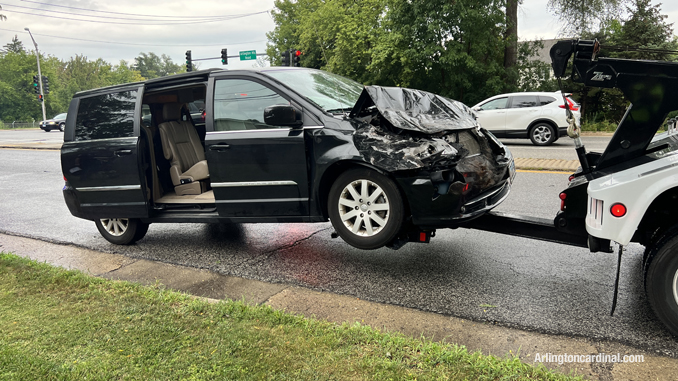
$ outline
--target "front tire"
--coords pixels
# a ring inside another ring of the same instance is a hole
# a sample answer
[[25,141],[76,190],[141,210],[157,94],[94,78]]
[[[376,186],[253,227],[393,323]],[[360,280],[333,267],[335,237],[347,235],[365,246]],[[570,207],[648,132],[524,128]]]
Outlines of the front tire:
[[111,243],[121,245],[130,245],[143,238],[147,232],[150,224],[144,223],[137,219],[117,218],[110,218],[108,219],[101,219],[95,221],[97,228],[102,236]]
[[652,248],[648,254],[647,270],[645,276],[645,288],[648,299],[656,315],[665,325],[674,336],[678,337],[678,232],[672,232],[661,239]]
[[396,185],[391,179],[372,170],[360,168],[347,171],[340,175],[331,187],[328,200],[328,213],[333,226],[341,238],[350,245],[360,249],[369,250],[380,248],[392,241],[401,229],[404,217],[404,210],[402,197]]
[[530,139],[534,145],[541,146],[547,146],[552,144],[556,139],[556,132],[554,128],[549,124],[545,123],[538,123],[530,129],[529,135]]
[[62,132],[64,132],[65,127],[65,123],[61,123],[60,125],[59,123],[59,130]]

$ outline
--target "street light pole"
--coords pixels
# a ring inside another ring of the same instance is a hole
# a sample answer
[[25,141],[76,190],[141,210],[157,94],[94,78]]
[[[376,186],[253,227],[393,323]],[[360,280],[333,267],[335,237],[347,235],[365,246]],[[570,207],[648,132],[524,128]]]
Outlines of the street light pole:
[[41,103],[43,119],[44,120],[48,119],[46,118],[45,99],[43,89],[43,84],[40,65],[40,58],[37,44],[33,37],[31,32],[26,26],[25,30],[28,31],[31,38],[34,44],[35,48],[37,62],[38,74],[39,82],[40,94],[42,97],[42,101]]

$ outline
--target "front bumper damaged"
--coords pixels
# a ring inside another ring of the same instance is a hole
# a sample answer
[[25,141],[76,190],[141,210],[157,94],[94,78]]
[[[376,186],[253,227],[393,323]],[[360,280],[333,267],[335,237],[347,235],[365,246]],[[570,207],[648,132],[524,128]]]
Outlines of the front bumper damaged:
[[353,137],[356,147],[366,161],[392,174],[405,195],[409,204],[413,224],[422,228],[455,227],[470,219],[480,216],[498,205],[508,196],[515,171],[512,155],[491,133],[479,127],[474,115],[468,107],[456,101],[418,90],[370,86],[365,88],[351,114],[351,121],[356,131]]

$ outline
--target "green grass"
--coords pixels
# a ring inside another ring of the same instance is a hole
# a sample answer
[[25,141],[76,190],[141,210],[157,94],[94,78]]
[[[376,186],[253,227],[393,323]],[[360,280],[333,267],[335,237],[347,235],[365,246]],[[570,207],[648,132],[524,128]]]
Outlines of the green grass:
[[0,253],[0,380],[94,380],[245,379],[301,380],[308,379],[359,379],[398,380],[404,379],[501,380],[564,380],[568,377],[522,363],[518,358],[500,359],[466,351],[464,347],[405,337],[399,334],[386,333],[361,325],[339,325],[288,314],[263,306],[250,306],[242,302],[224,301],[215,304],[165,289],[160,285],[148,287],[126,282],[114,282],[28,260],[12,254]]

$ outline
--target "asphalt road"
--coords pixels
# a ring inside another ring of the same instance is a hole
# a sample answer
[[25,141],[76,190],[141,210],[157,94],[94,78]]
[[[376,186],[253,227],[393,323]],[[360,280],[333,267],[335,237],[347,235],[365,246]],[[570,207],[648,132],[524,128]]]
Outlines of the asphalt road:
[[[616,261],[616,254],[592,254],[584,249],[465,229],[439,231],[430,244],[409,244],[397,251],[386,249],[363,251],[352,248],[339,239],[331,239],[331,224],[254,224],[232,225],[182,224],[153,224],[144,239],[131,247],[114,246],[101,238],[93,223],[73,217],[69,214],[60,191],[63,185],[58,151],[16,150],[0,150],[0,232],[77,245],[101,251],[208,269],[225,274],[272,282],[286,283],[353,296],[363,299],[416,308],[483,322],[548,333],[612,340],[678,357],[678,342],[667,333],[651,311],[643,292],[639,268],[643,247],[630,245],[623,258],[619,301],[614,318],[610,316]],[[517,176],[512,194],[498,210],[551,218],[559,206],[558,193],[566,185],[567,174],[521,172]]]
[[63,132],[56,130],[46,132],[39,129],[16,129],[0,130],[0,142],[7,144],[26,143],[63,143]]

